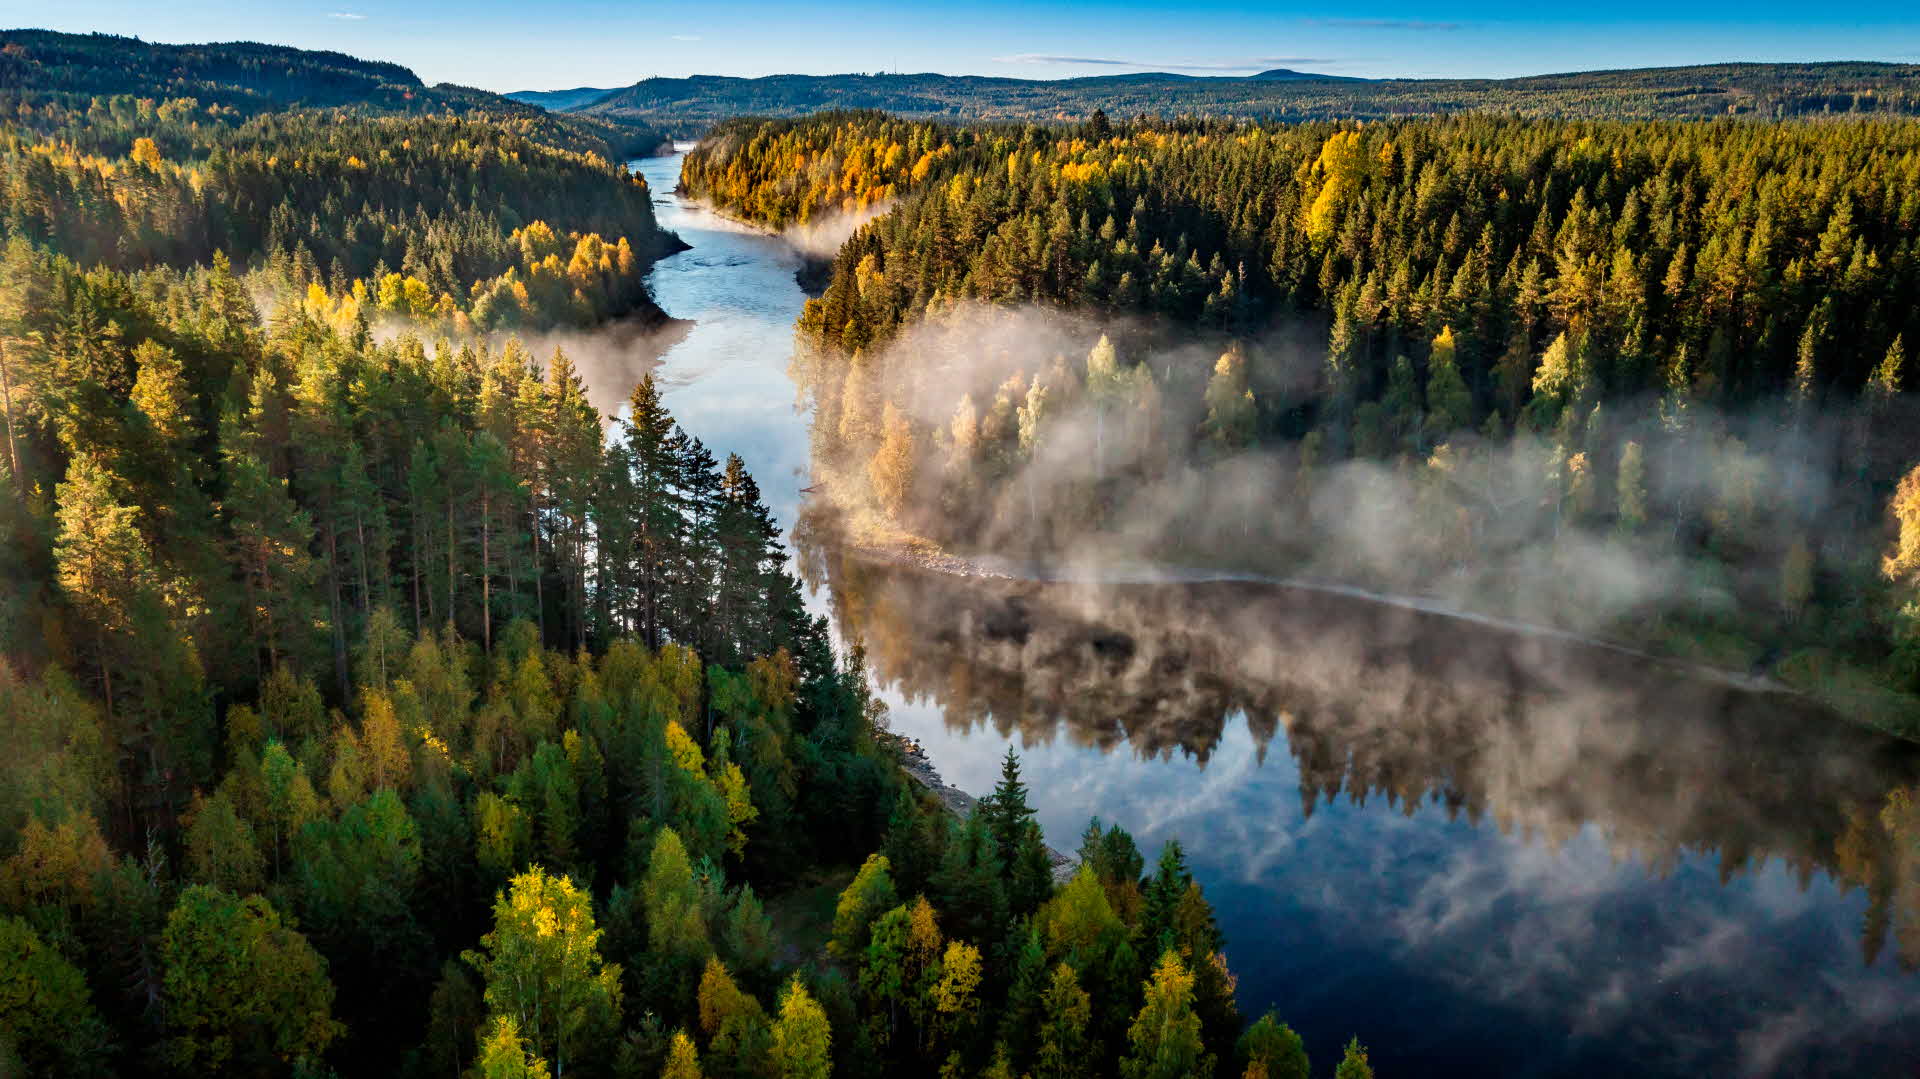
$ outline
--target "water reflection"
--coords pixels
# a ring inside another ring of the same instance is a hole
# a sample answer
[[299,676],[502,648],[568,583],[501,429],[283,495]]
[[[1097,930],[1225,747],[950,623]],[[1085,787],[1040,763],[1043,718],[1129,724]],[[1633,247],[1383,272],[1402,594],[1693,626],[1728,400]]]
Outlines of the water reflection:
[[1350,1031],[1379,1047],[1376,1059],[1402,1074],[1907,1073],[1920,1057],[1920,997],[1909,969],[1920,956],[1920,887],[1913,858],[1920,818],[1901,793],[1920,784],[1920,753],[1801,702],[1607,649],[1347,597],[1245,582],[1095,585],[952,577],[846,555],[802,532],[802,565],[830,594],[839,630],[866,643],[873,672],[955,783],[985,785],[982,749],[1022,743],[1056,843],[1095,812],[1189,844],[1219,905],[1247,1009],[1277,1004],[1325,1058]]
[[[655,264],[647,281],[656,301],[670,316],[692,322],[681,338],[656,358],[665,402],[682,425],[718,455],[740,454],[778,520],[790,523],[796,519],[808,454],[807,419],[795,409],[796,393],[787,376],[795,322],[806,299],[794,277],[801,260],[778,238],[722,218],[698,204],[672,195],[683,153],[633,162],[656,194],[656,218],[690,247]],[[631,385],[618,391],[623,402]]]
[[[1351,1033],[1370,1043],[1383,1076],[1913,1074],[1920,1057],[1920,993],[1900,960],[1920,963],[1920,811],[1904,793],[1920,785],[1915,753],[1785,698],[1764,696],[1615,653],[1350,599],[1231,582],[1103,587],[944,578],[855,560],[803,528],[795,539],[816,607],[866,646],[896,727],[922,740],[949,781],[974,792],[990,789],[1006,745],[1021,745],[1040,820],[1054,845],[1070,848],[1089,815],[1122,822],[1148,845],[1179,837],[1220,913],[1247,1012],[1275,1007],[1304,1034],[1323,1075]],[[649,281],[667,313],[694,322],[658,362],[669,408],[711,448],[742,452],[781,522],[793,523],[802,504],[808,438],[786,371],[801,300],[794,255],[779,240],[738,227],[672,195],[679,156],[638,162],[658,195],[660,218],[692,247],[657,264]],[[633,374],[655,359],[635,349],[608,366],[606,401],[624,400]]]

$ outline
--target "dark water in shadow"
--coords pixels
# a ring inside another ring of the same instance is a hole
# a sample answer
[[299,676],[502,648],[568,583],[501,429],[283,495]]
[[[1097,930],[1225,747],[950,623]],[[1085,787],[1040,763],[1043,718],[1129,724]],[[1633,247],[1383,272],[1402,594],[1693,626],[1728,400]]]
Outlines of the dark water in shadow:
[[[1900,959],[1920,961],[1920,815],[1898,792],[1920,787],[1920,754],[1786,696],[1761,694],[1605,649],[1363,600],[1246,582],[1095,585],[958,578],[860,561],[803,534],[798,547],[814,604],[845,637],[863,639],[895,729],[921,740],[950,784],[985,794],[1008,744],[1020,748],[1041,821],[1053,845],[1071,850],[1090,815],[1125,825],[1148,852],[1177,837],[1217,909],[1248,1015],[1273,1007],[1306,1036],[1320,1075],[1329,1072],[1346,1037],[1358,1034],[1384,1076],[1913,1075],[1920,1066],[1920,983]],[[639,163],[656,190],[660,219],[693,247],[656,265],[651,282],[664,310],[695,325],[660,358],[668,407],[714,450],[741,452],[782,522],[794,524],[804,499],[807,432],[785,372],[802,299],[787,246],[672,197],[678,157]]]

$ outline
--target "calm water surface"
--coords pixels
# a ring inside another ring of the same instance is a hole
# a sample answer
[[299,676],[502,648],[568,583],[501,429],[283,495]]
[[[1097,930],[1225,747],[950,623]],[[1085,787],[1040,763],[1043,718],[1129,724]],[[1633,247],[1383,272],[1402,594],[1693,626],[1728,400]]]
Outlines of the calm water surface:
[[[895,729],[921,740],[949,782],[980,794],[992,788],[1005,747],[1017,746],[1049,841],[1071,851],[1090,815],[1125,824],[1151,861],[1160,842],[1178,838],[1220,916],[1245,1013],[1274,1008],[1306,1036],[1319,1074],[1329,1072],[1346,1037],[1359,1035],[1383,1075],[1920,1075],[1920,980],[1902,960],[1920,961],[1920,811],[1903,809],[1894,792],[1920,786],[1916,752],[1796,704],[1603,651],[1359,601],[1242,582],[1106,585],[960,580],[863,562],[799,536],[813,607],[866,644]],[[692,247],[657,264],[650,281],[661,306],[692,327],[659,358],[668,407],[716,453],[740,452],[783,524],[798,521],[807,456],[806,421],[786,372],[801,294],[786,245],[673,196],[679,156],[636,162],[654,189],[659,219]]]

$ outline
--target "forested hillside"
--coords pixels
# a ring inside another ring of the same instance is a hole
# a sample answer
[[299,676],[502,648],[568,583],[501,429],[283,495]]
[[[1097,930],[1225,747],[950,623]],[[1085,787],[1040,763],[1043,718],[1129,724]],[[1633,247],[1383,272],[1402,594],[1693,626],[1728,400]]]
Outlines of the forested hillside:
[[1211,77],[1150,73],[1044,80],[929,74],[652,78],[572,107],[594,116],[643,120],[691,137],[730,117],[791,116],[846,109],[878,109],[918,118],[1035,122],[1081,121],[1100,110],[1112,116],[1202,116],[1268,121],[1386,119],[1464,113],[1569,119],[1644,119],[1738,115],[1771,118],[1834,113],[1913,113],[1920,110],[1920,65],[1848,62],[1800,64],[1727,64],[1554,74],[1508,79],[1361,80],[1293,73],[1295,77]]
[[[157,76],[139,43],[10,34],[8,106],[0,123],[0,424],[0,1075],[871,1076],[939,1067],[948,1075],[1306,1075],[1300,1039],[1271,1016],[1243,1025],[1211,908],[1174,844],[1150,868],[1124,829],[1091,826],[1072,880],[1057,883],[1012,756],[1000,787],[964,820],[906,783],[855,645],[842,655],[804,609],[775,525],[739,458],[721,460],[674,422],[647,376],[617,423],[594,409],[571,359],[477,330],[592,323],[650,308],[641,273],[661,244],[645,189],[575,127],[505,108],[392,110],[358,84],[405,85],[400,71],[330,56],[223,47],[168,53]],[[206,98],[145,96],[144,73]],[[1370,1075],[1356,1043],[1341,1074]]]
[[[488,94],[444,88],[388,96],[391,86],[417,85],[403,69],[286,49],[264,70],[254,46],[183,47],[184,55],[119,39],[23,32],[6,34],[0,53],[18,79],[0,92],[8,120],[0,132],[0,207],[9,233],[89,268],[139,271],[207,265],[217,252],[250,275],[249,291],[273,296],[272,306],[301,304],[345,327],[363,318],[396,317],[431,322],[457,331],[588,323],[629,313],[658,317],[640,283],[643,267],[675,244],[656,229],[647,187],[620,165],[629,142],[658,143],[658,133],[560,118]],[[326,100],[332,107],[269,111],[275,103]],[[180,61],[171,82],[148,70],[164,58]],[[211,87],[210,97],[145,96]],[[111,95],[87,96],[77,88],[114,87]],[[127,69],[102,66],[124,53]],[[29,302],[34,319],[50,314]]]
[[[536,130],[542,141],[622,159],[652,151],[663,139],[659,130],[624,118],[554,117],[537,108],[499,95],[451,84],[426,87],[416,75],[400,65],[362,60],[340,54],[244,42],[171,46],[104,34],[83,35],[24,29],[0,31],[0,102],[11,113],[20,105],[87,111],[96,99],[109,111],[115,97],[150,98],[159,103],[188,98],[207,111],[202,123],[230,123],[257,113],[295,108],[346,108],[379,113],[483,112],[494,116],[513,117]],[[88,126],[114,123],[110,111],[88,115]]]
[[[1920,334],[1916,126],[1907,121],[1624,123],[1473,118],[1255,128],[1208,122],[1027,128],[911,124],[871,113],[724,125],[686,161],[686,186],[736,212],[781,225],[898,199],[839,250],[830,284],[802,318],[803,372],[817,406],[815,450],[854,508],[890,527],[962,548],[1070,550],[1089,534],[1117,534],[1160,555],[1436,592],[1744,665],[1758,660],[1822,682],[1844,654],[1893,684],[1914,685],[1920,635],[1911,618],[1917,480],[1900,480],[1920,459],[1905,356]],[[1617,565],[1628,580],[1586,581],[1596,565]]]

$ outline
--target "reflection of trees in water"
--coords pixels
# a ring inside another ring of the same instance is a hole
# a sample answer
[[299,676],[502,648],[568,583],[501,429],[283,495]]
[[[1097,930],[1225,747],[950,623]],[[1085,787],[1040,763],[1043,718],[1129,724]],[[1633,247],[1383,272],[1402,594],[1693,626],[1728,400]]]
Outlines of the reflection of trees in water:
[[1864,730],[1795,697],[1755,692],[1624,653],[1341,596],[1249,583],[1087,585],[957,577],[845,556],[802,537],[803,565],[830,589],[840,632],[865,643],[874,676],[910,697],[936,703],[956,730],[984,726],[1037,741],[1063,736],[1108,753],[1124,745],[1140,755],[1189,754],[1204,766],[1234,714],[1244,712],[1262,759],[1281,726],[1298,767],[1304,813],[1322,800],[1383,798],[1410,816],[1423,806],[1560,845],[1593,822],[1619,855],[1665,874],[1688,852],[1717,856],[1723,882],[1776,857],[1806,885],[1819,870],[1867,890],[1871,902],[1862,945],[1870,963],[1891,930],[1903,963],[1920,966],[1920,749]]

